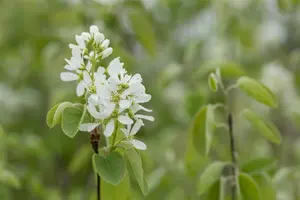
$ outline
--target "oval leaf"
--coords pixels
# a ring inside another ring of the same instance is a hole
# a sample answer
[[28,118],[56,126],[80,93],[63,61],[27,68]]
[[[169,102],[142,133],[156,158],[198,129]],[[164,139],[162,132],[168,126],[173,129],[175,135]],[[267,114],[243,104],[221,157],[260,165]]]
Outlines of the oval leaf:
[[207,107],[206,117],[205,128],[205,153],[207,156],[210,150],[213,137],[214,125],[214,114],[215,106],[210,104]]
[[211,73],[209,77],[209,80],[208,81],[210,89],[214,92],[217,92],[218,88],[218,81],[216,75],[213,73]]
[[273,108],[277,107],[277,100],[275,96],[267,87],[255,80],[251,78],[247,77],[244,76],[244,77],[239,78],[237,82],[238,87],[250,97],[261,103]]
[[255,181],[258,186],[261,195],[261,199],[264,200],[276,200],[276,192],[273,186],[271,178],[265,173],[264,173],[257,175],[253,176],[254,181]]
[[69,137],[72,138],[77,134],[79,126],[81,122],[83,114],[83,111],[80,109],[76,107],[68,107],[63,111],[61,127],[62,127],[63,132]]
[[51,108],[47,114],[46,120],[47,124],[50,128],[52,128],[57,124],[61,122],[62,114],[65,108],[74,106],[73,105],[73,104],[69,102],[65,102],[57,104],[55,106]]
[[130,166],[128,166],[128,170],[135,178],[140,188],[144,195],[146,195],[148,192],[148,185],[144,176],[143,166],[142,165],[142,161],[139,154],[137,153],[135,149],[131,148],[126,150],[126,158],[128,161]]
[[267,121],[255,113],[248,109],[244,109],[246,110],[243,110],[242,115],[245,116],[246,119],[251,122],[252,125],[265,137],[269,140],[277,144],[280,144],[282,139],[279,131],[275,126],[275,125],[268,121]]
[[113,185],[116,185],[120,183],[125,174],[125,163],[123,158],[119,153],[115,152],[111,152],[107,157],[98,154],[94,154],[93,157],[93,167],[94,169],[99,175],[103,180]]
[[261,199],[258,187],[256,183],[255,182],[252,177],[244,173],[240,173],[238,178],[239,182],[240,193],[243,200],[259,200]]
[[244,172],[254,174],[260,173],[268,170],[272,168],[276,165],[276,160],[275,160],[272,158],[256,158],[242,165],[241,170]]
[[197,185],[198,190],[198,194],[201,195],[207,192],[214,184],[220,180],[220,177],[223,169],[226,163],[217,161],[219,162],[217,162],[211,163],[204,171],[200,177],[200,178]]

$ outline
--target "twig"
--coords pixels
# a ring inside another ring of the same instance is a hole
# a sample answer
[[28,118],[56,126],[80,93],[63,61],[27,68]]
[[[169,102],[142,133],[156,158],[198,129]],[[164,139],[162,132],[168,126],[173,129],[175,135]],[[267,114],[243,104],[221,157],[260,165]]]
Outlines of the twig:
[[236,200],[236,190],[237,186],[236,179],[236,168],[237,164],[236,157],[236,151],[234,138],[233,133],[233,118],[231,113],[229,113],[228,116],[228,126],[229,128],[230,144],[231,159],[232,165],[232,179],[231,192],[232,200]]
[[[90,136],[92,147],[95,153],[97,154],[99,153],[98,150],[98,146],[100,138],[100,134],[98,132],[98,128],[95,128],[91,133],[91,138]],[[100,194],[101,180],[99,174],[97,174],[97,200],[100,200]]]

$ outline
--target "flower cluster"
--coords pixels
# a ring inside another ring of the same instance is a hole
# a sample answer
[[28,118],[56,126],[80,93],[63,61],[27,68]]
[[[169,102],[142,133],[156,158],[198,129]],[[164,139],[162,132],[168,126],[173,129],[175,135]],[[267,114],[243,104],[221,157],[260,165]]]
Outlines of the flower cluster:
[[99,30],[97,26],[94,25],[90,27],[90,32],[85,32],[75,37],[77,44],[70,44],[69,46],[72,50],[72,57],[66,60],[67,64],[65,68],[69,72],[61,72],[61,79],[64,81],[72,81],[77,80],[76,96],[81,96],[85,95],[86,99],[86,106],[89,113],[93,118],[92,122],[80,124],[80,131],[86,131],[90,132],[100,125],[104,127],[104,136],[109,137],[116,133],[119,129],[124,133],[125,139],[129,142],[136,148],[142,150],[146,150],[146,145],[141,141],[134,139],[134,136],[144,124],[142,120],[154,120],[153,116],[138,114],[138,111],[152,112],[139,104],[147,102],[151,99],[151,95],[145,93],[145,88],[142,83],[142,79],[140,74],[132,75],[128,74],[119,58],[114,58],[107,67],[100,66],[100,62],[111,54],[113,50],[109,45],[109,42]]

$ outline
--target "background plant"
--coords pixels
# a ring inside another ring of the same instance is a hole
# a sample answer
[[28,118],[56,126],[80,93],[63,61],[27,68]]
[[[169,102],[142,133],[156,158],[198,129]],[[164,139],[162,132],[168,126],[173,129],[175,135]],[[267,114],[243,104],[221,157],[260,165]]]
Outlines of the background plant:
[[[153,97],[149,106],[153,111],[156,122],[141,130],[139,138],[147,144],[148,150],[142,154],[142,160],[149,186],[148,196],[144,197],[137,187],[125,185],[116,188],[109,185],[104,185],[106,191],[116,191],[121,195],[111,198],[120,199],[132,196],[136,199],[199,199],[199,192],[196,185],[204,169],[213,161],[230,161],[228,134],[221,128],[214,135],[209,156],[202,156],[195,150],[189,137],[194,117],[203,105],[225,102],[222,93],[211,93],[206,80],[209,74],[219,67],[225,84],[234,83],[240,76],[248,76],[268,86],[278,98],[278,108],[271,109],[252,100],[244,93],[233,90],[233,111],[248,107],[265,119],[274,123],[281,133],[282,137],[281,145],[275,145],[259,135],[248,122],[241,119],[234,123],[239,166],[255,158],[266,157],[274,161],[268,172],[274,185],[278,199],[299,199],[297,192],[299,153],[299,49],[299,2],[294,0],[280,1],[251,0],[245,1],[204,1],[192,0],[186,1],[176,0],[150,1],[119,1],[118,4],[107,5],[102,1],[45,1],[41,0],[15,1],[3,0],[0,4],[0,23],[2,28],[0,32],[1,61],[0,74],[0,119],[5,135],[0,141],[6,158],[1,159],[3,169],[8,170],[19,179],[20,187],[15,188],[1,178],[1,199],[17,199],[26,197],[32,199],[95,199],[94,175],[90,159],[93,152],[87,143],[88,135],[78,134],[72,141],[62,133],[59,127],[49,131],[44,120],[49,109],[57,103],[65,101],[75,102],[77,98],[72,83],[68,84],[61,82],[59,75],[65,63],[63,59],[70,56],[68,44],[73,42],[74,35],[87,30],[91,24],[96,24],[103,33],[108,36],[114,49],[112,57],[121,57],[129,71],[141,73],[147,90]],[[221,108],[217,110],[216,118],[222,120]]]

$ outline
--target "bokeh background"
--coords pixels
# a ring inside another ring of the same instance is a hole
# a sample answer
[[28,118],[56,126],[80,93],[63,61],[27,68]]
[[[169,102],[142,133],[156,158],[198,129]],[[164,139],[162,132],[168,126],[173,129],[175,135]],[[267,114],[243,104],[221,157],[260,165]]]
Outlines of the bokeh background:
[[[40,200],[78,200],[95,199],[95,178],[91,163],[92,151],[87,133],[81,133],[71,140],[57,127],[51,130],[46,126],[45,119],[47,111],[55,104],[62,101],[77,101],[74,83],[65,83],[60,80],[59,75],[65,64],[64,58],[70,57],[69,43],[74,43],[74,35],[88,30],[90,25],[96,24],[111,42],[114,52],[110,58],[120,56],[129,72],[142,74],[147,91],[152,95],[152,101],[146,106],[153,109],[155,123],[147,123],[138,136],[148,144],[148,151],[142,152],[144,165],[149,184],[149,196],[143,197],[133,186],[131,194],[132,199],[163,200],[187,200],[200,199],[197,195],[196,181],[206,165],[212,160],[230,160],[228,135],[220,130],[215,133],[212,151],[209,158],[198,155],[191,143],[190,128],[195,114],[202,106],[210,102],[223,102],[222,94],[210,92],[207,83],[208,73],[220,66],[227,84],[233,84],[239,76],[247,75],[261,81],[271,88],[279,100],[279,108],[272,110],[250,100],[244,95],[235,90],[231,103],[235,111],[235,134],[239,156],[237,162],[242,163],[251,158],[266,156],[277,160],[270,174],[277,192],[277,199],[288,200],[300,199],[299,189],[300,181],[298,174],[283,178],[274,178],[277,172],[289,168],[297,168],[300,163],[300,19],[300,0],[141,0],[1,0],[0,5],[0,185],[0,199],[7,200],[21,199]],[[282,133],[283,141],[280,146],[273,145],[260,135],[247,123],[238,117],[238,110],[247,106],[273,121]]]

